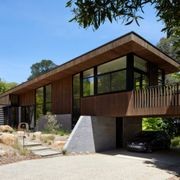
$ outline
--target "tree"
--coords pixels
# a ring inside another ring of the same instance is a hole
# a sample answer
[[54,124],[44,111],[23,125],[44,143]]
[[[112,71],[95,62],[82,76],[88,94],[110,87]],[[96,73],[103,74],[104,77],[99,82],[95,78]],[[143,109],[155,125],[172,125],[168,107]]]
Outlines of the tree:
[[164,38],[164,37],[160,39],[159,44],[158,42],[157,47],[165,53],[172,57],[173,58],[178,62],[180,63],[180,36],[174,35],[173,35],[168,38]]
[[0,80],[0,94],[1,94],[10,89],[18,85],[17,84],[16,82],[8,82],[1,80],[1,77]]
[[[165,53],[173,58],[179,63],[180,63],[180,36],[174,35],[172,35],[168,38],[161,38],[158,44],[157,45],[158,48]],[[169,83],[176,83],[180,82],[180,72],[176,72],[178,73],[174,73],[167,75],[166,76],[166,82]]]
[[162,30],[167,32],[169,35],[174,33],[179,35],[180,31],[180,10],[179,12],[180,6],[180,1],[178,0],[122,0],[69,0],[66,5],[66,6],[71,8],[74,16],[70,21],[75,21],[81,26],[85,28],[90,27],[88,26],[93,26],[94,29],[98,29],[100,25],[104,23],[107,19],[111,22],[120,20],[127,25],[135,21],[139,26],[138,20],[143,17],[137,14],[139,13],[144,13],[143,9],[144,9],[145,5],[150,5],[154,7],[156,11],[156,16],[165,23],[165,27]]
[[38,76],[43,74],[55,68],[56,67],[58,66],[52,61],[50,60],[41,60],[41,61],[36,63],[31,66],[31,74],[28,79],[29,80],[31,80]]

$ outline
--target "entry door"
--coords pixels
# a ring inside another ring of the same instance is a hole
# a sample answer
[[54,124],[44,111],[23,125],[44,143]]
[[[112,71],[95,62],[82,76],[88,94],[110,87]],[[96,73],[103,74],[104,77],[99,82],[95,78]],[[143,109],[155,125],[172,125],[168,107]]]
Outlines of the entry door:
[[117,117],[116,120],[116,148],[122,148],[123,146],[123,118],[119,117]]

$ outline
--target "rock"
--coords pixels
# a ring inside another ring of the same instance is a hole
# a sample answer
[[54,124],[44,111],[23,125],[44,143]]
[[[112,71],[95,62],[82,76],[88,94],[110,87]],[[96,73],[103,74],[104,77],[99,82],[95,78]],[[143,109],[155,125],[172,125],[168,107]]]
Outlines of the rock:
[[2,150],[0,150],[0,157],[4,156],[8,153],[6,151]]
[[20,137],[24,136],[25,135],[24,131],[17,131],[17,135]]
[[13,128],[12,128],[8,125],[0,125],[0,132],[8,132],[12,133],[13,132]]
[[8,145],[12,145],[11,146],[16,144],[18,141],[17,137],[15,135],[8,133],[2,133],[0,136],[0,143]]
[[40,139],[42,133],[40,132],[42,131],[38,131],[32,134],[34,135],[36,139]]
[[64,146],[66,142],[67,141],[55,141],[52,145],[53,148],[58,149],[62,149]]

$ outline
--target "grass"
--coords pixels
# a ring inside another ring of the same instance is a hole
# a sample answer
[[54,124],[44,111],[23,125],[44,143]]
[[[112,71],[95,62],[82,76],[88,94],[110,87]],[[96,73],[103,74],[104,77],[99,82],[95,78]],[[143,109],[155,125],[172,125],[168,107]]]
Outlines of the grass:
[[30,154],[30,151],[25,148],[24,149],[22,145],[20,145],[17,141],[13,146],[14,149],[18,150],[18,153],[23,156],[26,156]]
[[43,134],[45,135],[41,135],[40,140],[44,143],[50,144],[54,141],[55,137],[54,135],[48,134]]
[[53,134],[63,136],[71,134],[69,133],[71,132],[61,129],[53,130],[53,131],[46,129],[45,128],[42,132],[42,133],[49,134]]

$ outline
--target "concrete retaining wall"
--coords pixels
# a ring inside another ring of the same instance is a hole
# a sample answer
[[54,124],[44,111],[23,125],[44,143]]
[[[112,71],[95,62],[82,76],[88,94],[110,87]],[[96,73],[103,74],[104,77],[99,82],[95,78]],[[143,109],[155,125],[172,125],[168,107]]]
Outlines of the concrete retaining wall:
[[[57,121],[59,126],[59,128],[61,128],[68,131],[71,131],[72,127],[72,125],[71,114],[55,114],[57,115],[53,115]],[[38,120],[37,125],[37,129],[38,131],[42,131],[47,125],[47,116],[45,116],[47,115],[43,116]]]
[[64,147],[64,149],[68,152],[78,152],[76,153],[83,152],[98,152],[113,149],[117,148],[116,147],[116,122],[115,118],[107,117],[87,116],[81,116],[78,121],[71,134],[67,142]]

